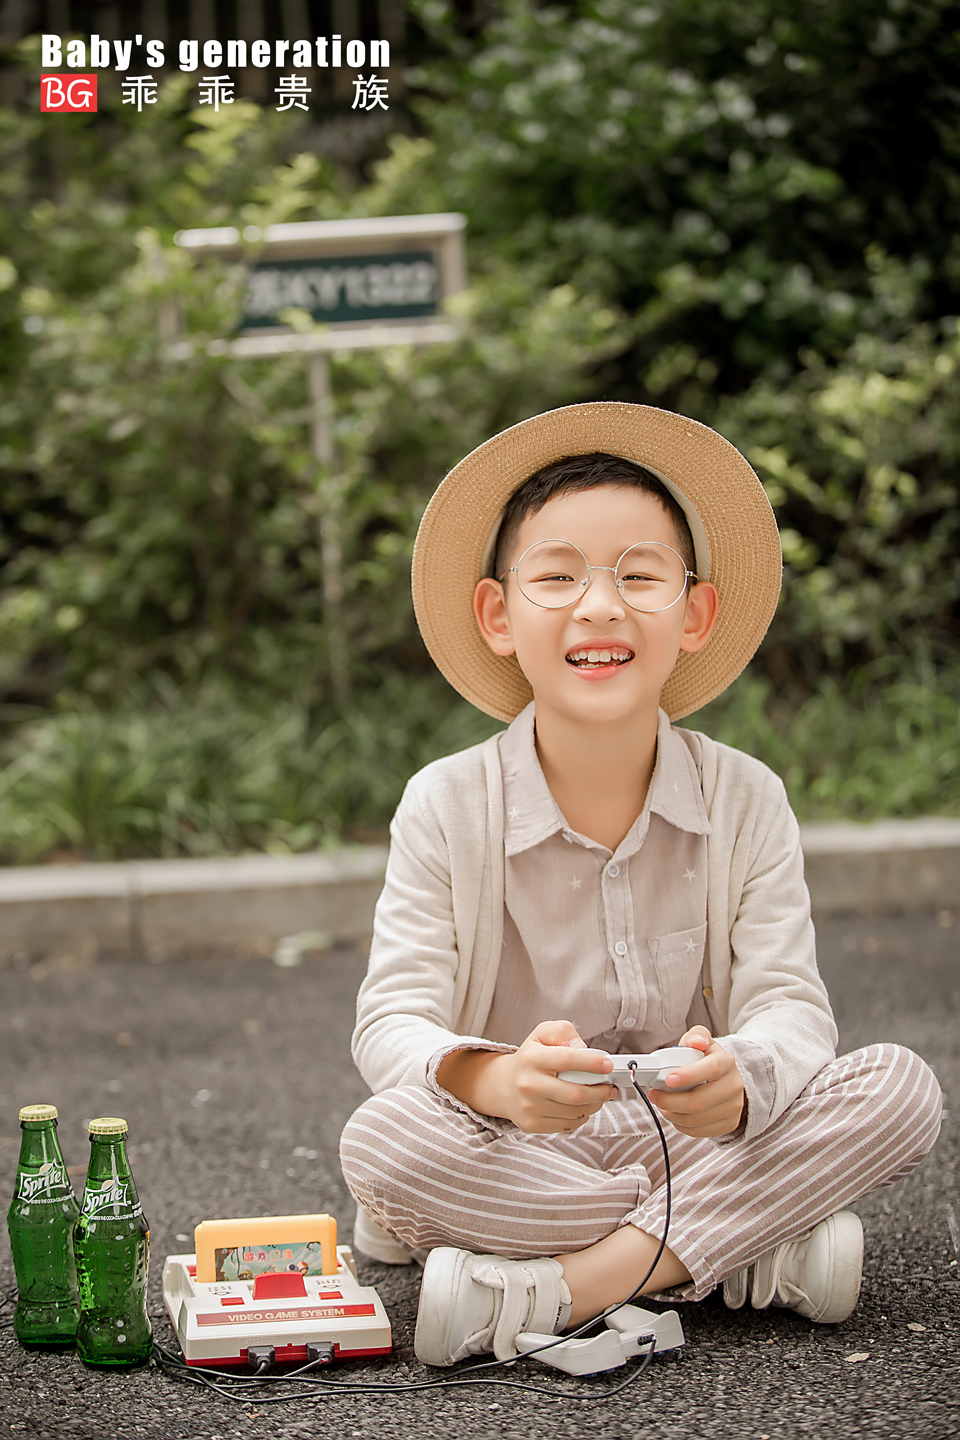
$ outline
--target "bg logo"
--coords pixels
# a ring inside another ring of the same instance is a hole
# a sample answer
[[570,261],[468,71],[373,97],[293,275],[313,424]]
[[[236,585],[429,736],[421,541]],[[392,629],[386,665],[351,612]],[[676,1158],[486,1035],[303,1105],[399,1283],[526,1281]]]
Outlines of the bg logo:
[[86,113],[98,110],[97,79],[96,74],[50,74],[40,76],[41,96],[41,112],[68,113]]

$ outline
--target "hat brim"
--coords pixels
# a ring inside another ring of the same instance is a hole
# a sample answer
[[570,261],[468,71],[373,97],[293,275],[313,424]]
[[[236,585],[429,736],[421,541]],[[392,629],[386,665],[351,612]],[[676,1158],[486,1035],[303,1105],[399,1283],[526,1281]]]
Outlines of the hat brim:
[[565,456],[603,452],[629,459],[660,474],[686,510],[699,518],[698,565],[704,541],[709,553],[709,576],[720,594],[720,610],[710,641],[697,653],[682,652],[662,691],[661,704],[673,721],[691,713],[721,693],[743,670],[758,647],[775,613],[782,577],[781,549],[775,516],[756,473],[730,442],[700,422],[653,407],[617,402],[595,402],[564,407],[527,419],[484,442],[451,470],[428,503],[419,528],[412,562],[412,590],[416,617],[424,642],[442,674],[463,697],[494,718],[510,722],[534,697],[515,656],[494,656],[480,633],[471,605],[489,540],[510,497],[534,473]]

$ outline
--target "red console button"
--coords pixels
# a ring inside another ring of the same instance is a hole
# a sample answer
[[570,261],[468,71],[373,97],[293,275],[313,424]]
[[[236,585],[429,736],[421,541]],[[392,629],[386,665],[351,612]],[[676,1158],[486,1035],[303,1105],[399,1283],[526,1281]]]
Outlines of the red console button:
[[288,1299],[306,1296],[306,1288],[303,1276],[300,1272],[276,1272],[261,1274],[255,1277],[253,1296],[254,1300]]

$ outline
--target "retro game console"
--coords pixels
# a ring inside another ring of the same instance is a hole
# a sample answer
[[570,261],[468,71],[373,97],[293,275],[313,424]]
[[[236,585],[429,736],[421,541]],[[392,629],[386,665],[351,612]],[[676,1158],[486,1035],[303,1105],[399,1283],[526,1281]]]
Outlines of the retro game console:
[[275,1364],[302,1364],[308,1361],[307,1345],[330,1345],[334,1360],[391,1354],[391,1324],[375,1288],[360,1285],[351,1248],[336,1245],[336,1222],[328,1214],[207,1221],[195,1227],[195,1253],[167,1257],[163,1272],[163,1297],[187,1366],[247,1366],[251,1348],[273,1350]]

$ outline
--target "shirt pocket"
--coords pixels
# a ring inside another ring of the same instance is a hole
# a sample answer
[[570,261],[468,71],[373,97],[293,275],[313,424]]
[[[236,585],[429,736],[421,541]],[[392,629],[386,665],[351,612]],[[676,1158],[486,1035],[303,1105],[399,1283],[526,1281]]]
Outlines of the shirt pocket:
[[685,1027],[685,1021],[702,969],[707,927],[705,924],[647,940],[656,979],[656,994],[650,997],[650,1010],[658,1015],[661,1023],[667,1030],[678,1035]]

